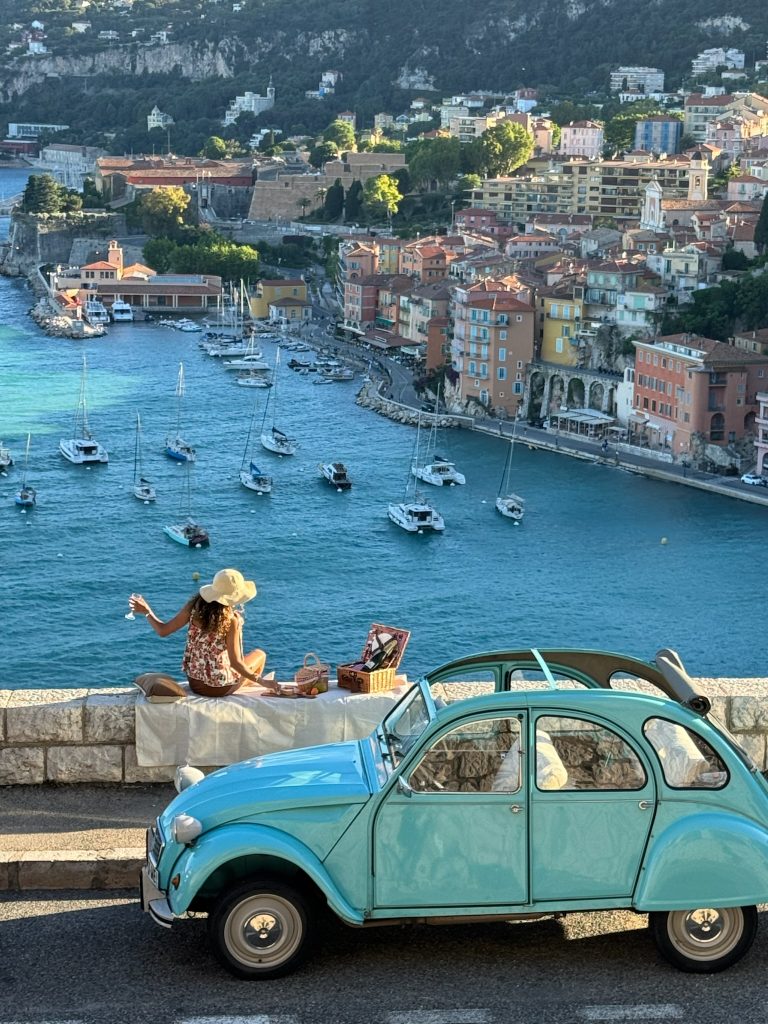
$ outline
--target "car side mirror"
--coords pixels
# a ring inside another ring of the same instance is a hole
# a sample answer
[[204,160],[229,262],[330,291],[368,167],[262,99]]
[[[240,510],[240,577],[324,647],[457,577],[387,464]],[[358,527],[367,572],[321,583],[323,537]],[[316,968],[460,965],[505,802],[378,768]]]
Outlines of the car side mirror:
[[400,776],[397,781],[397,788],[398,792],[406,796],[410,797],[413,795],[414,791],[410,784],[406,781],[404,777]]

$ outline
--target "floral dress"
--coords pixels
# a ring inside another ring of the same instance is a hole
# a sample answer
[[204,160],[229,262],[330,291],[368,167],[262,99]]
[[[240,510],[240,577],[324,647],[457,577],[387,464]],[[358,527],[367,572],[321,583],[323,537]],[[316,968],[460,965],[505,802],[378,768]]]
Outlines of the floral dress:
[[205,632],[194,620],[190,620],[185,650],[182,661],[182,669],[188,679],[198,681],[212,687],[227,687],[240,682],[240,675],[231,666],[227,649],[226,634],[222,636],[214,632]]

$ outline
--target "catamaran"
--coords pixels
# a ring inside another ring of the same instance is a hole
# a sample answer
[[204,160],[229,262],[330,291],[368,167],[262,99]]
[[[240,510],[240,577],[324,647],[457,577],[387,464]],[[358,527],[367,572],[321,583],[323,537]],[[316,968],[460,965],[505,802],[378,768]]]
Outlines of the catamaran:
[[191,508],[191,464],[188,460],[185,466],[185,479],[181,494],[179,510],[180,516],[180,522],[163,526],[163,532],[174,541],[184,546],[199,548],[208,547],[210,543],[208,531],[192,517]]
[[[445,529],[444,519],[440,513],[416,491],[416,483],[413,473],[409,471],[406,482],[403,502],[389,504],[388,509],[389,519],[407,532],[421,534],[426,531],[441,532]],[[417,425],[417,432],[412,463],[417,462],[419,449],[421,425],[421,418],[419,414]]]
[[25,508],[35,507],[36,502],[36,489],[27,484],[27,476],[31,438],[31,434],[28,434],[25,453],[25,458],[20,487],[16,493],[14,499],[16,505]]
[[176,388],[176,410],[175,433],[170,433],[166,438],[164,453],[170,458],[180,462],[193,462],[196,458],[196,450],[185,441],[181,433],[181,424],[182,404],[185,392],[185,379],[183,362],[180,362]]
[[[273,379],[273,388],[268,393],[263,415],[260,440],[262,445],[265,449],[281,456],[295,454],[297,447],[295,439],[291,438],[275,426],[275,421],[277,410],[277,385],[280,357],[280,353],[277,349]],[[272,399],[272,419],[270,428],[266,427],[267,417],[270,406],[270,399]]]
[[133,493],[136,498],[146,503],[156,500],[156,492],[150,481],[143,476],[142,457],[141,432],[141,423],[138,411],[136,417],[136,432],[134,458],[134,470]]
[[66,459],[74,464],[106,463],[110,460],[104,447],[96,441],[90,431],[87,414],[86,389],[87,363],[83,355],[81,380],[78,404],[75,413],[74,422],[73,437],[69,439],[61,439],[59,445],[59,451]]
[[423,464],[417,464],[412,467],[413,474],[419,479],[427,483],[438,486],[447,485],[462,485],[466,483],[466,477],[456,469],[455,464],[436,453],[438,414],[440,391],[438,386],[435,402],[435,408],[426,446],[426,456]]
[[510,441],[504,468],[495,505],[498,512],[504,516],[513,520],[515,525],[519,525],[524,516],[525,508],[525,500],[518,495],[510,491],[511,466],[515,442],[516,424],[515,420],[512,437]]

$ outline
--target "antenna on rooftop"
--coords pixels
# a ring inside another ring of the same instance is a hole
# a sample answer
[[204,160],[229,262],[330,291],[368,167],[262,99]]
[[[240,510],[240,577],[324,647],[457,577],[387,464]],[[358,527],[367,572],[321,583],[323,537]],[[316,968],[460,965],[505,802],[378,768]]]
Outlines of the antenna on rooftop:
[[167,138],[167,155],[170,156],[171,154],[170,127],[170,126],[166,126]]

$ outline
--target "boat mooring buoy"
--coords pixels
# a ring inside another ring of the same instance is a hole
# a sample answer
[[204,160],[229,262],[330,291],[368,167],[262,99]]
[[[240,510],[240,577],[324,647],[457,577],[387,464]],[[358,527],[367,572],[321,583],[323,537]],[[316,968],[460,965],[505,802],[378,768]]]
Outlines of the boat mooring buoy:
[[199,581],[200,577],[200,573],[198,571],[194,571],[192,574],[192,580],[195,581]]
[[668,539],[665,535],[663,538],[662,536],[660,543],[663,545],[667,545],[668,543]]

